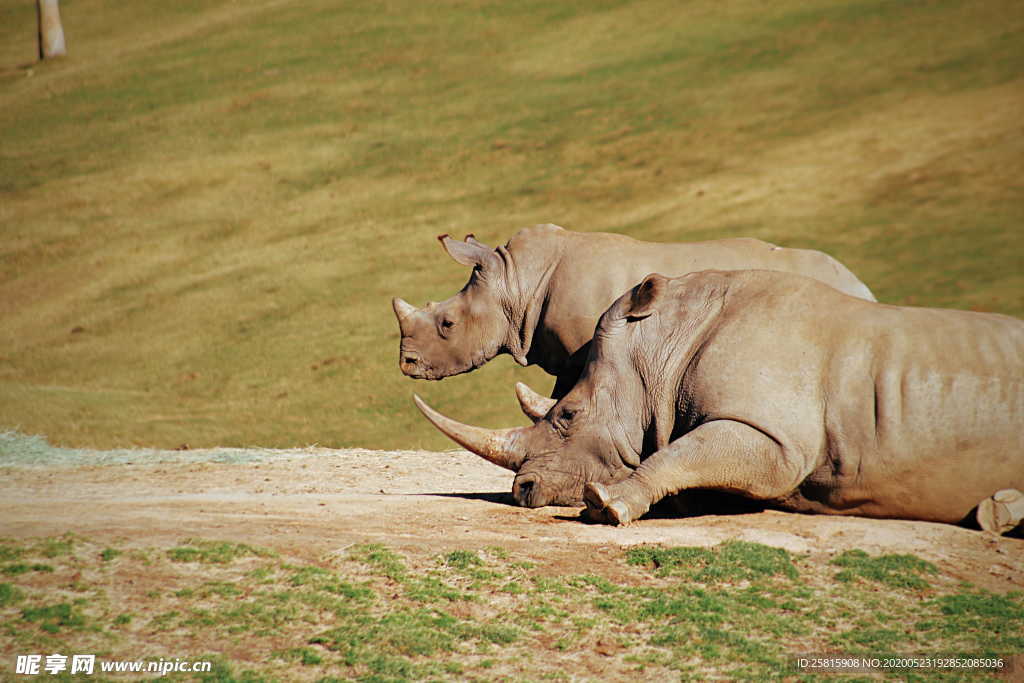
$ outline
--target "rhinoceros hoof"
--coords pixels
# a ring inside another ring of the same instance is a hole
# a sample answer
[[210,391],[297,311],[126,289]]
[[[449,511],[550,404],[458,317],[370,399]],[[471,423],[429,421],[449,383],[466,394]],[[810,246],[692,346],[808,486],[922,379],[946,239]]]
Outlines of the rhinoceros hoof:
[[587,506],[587,512],[590,519],[617,525],[627,524],[632,520],[627,505],[621,500],[613,500],[606,487],[602,484],[595,482],[591,482],[584,488],[584,500]]
[[614,500],[604,509],[609,523],[621,526],[629,524],[632,520],[632,516],[625,502],[618,500]]
[[1024,493],[1014,489],[1005,489],[997,492],[979,504],[976,516],[978,523],[984,531],[996,534],[1004,534],[1014,529],[1024,518]]

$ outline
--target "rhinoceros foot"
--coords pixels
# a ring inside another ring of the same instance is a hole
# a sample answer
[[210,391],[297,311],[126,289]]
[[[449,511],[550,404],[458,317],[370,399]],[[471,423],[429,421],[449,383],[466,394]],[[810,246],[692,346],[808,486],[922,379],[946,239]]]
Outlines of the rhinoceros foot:
[[1005,534],[1017,527],[1024,519],[1024,493],[1015,489],[1005,489],[997,492],[979,504],[976,517],[979,524],[984,531],[996,534]]
[[620,499],[613,498],[606,487],[602,483],[592,482],[587,484],[584,490],[584,501],[587,506],[587,514],[591,520],[619,526],[628,524],[634,519],[626,503]]

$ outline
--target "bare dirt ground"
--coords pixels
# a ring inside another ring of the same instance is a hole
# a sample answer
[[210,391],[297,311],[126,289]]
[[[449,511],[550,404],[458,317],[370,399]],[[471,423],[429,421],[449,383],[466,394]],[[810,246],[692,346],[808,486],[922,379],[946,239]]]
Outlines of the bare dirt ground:
[[382,543],[409,556],[422,558],[453,550],[499,546],[558,572],[616,573],[624,547],[639,544],[710,546],[735,537],[825,558],[844,549],[860,548],[872,553],[911,553],[935,563],[957,578],[999,592],[1024,589],[1024,538],[993,537],[981,532],[943,524],[844,517],[812,516],[770,511],[729,515],[645,519],[622,529],[582,522],[579,508],[522,509],[511,503],[511,474],[464,452],[383,451],[308,449],[298,451],[270,451],[251,462],[203,462],[202,451],[189,451],[190,461],[153,462],[150,456],[116,464],[2,468],[0,479],[0,535],[17,538],[74,533],[95,540],[140,547],[171,544],[190,537],[250,543],[312,560],[361,542]]

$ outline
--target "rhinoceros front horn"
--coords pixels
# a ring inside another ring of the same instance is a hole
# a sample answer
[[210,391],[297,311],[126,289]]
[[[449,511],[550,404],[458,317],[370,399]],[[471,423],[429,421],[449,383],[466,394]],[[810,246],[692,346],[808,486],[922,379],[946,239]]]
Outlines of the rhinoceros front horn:
[[463,424],[446,417],[429,407],[419,396],[414,394],[414,401],[417,407],[431,423],[447,436],[460,445],[489,461],[504,468],[517,472],[522,464],[524,458],[515,436],[525,428],[493,430]]
[[399,297],[394,297],[392,300],[393,309],[399,322],[403,322],[406,318],[417,311],[416,308]]
[[530,387],[521,382],[517,382],[515,386],[516,394],[522,410],[534,423],[544,417],[547,413],[557,402],[555,399],[542,396],[533,391]]

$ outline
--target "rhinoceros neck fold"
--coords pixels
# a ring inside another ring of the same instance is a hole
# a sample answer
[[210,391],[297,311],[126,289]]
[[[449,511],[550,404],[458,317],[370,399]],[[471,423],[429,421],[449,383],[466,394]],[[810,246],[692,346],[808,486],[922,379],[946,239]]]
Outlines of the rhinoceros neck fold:
[[[689,401],[690,391],[687,387],[688,378],[698,371],[705,349],[714,336],[726,304],[727,290],[720,287],[709,287],[704,291],[694,291],[691,296],[675,300],[670,305],[677,310],[663,310],[664,321],[655,316],[632,324],[654,327],[650,334],[641,336],[640,347],[632,349],[632,355],[643,390],[638,403],[646,404],[649,447],[656,451],[665,447],[674,439],[696,427],[703,418],[701,407]],[[654,338],[658,343],[649,343]]]
[[[506,347],[517,363],[524,366],[536,361],[529,357],[537,328],[541,321],[548,294],[549,283],[562,258],[561,240],[558,240],[548,248],[533,251],[534,258],[525,263],[517,261],[511,249],[498,248],[506,257],[510,299],[506,307],[509,323],[509,331]],[[541,259],[536,258],[537,251],[544,255]]]

